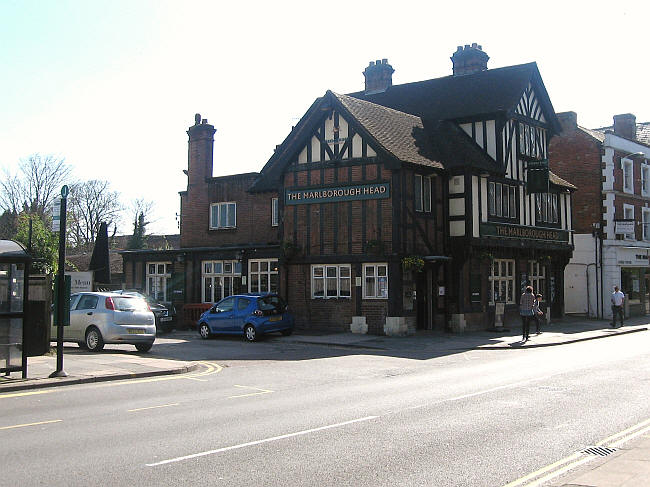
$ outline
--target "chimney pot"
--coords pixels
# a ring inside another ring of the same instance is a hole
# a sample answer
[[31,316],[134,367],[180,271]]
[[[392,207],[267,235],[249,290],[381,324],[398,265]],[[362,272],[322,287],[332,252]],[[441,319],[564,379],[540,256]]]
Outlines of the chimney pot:
[[365,79],[365,94],[378,93],[386,91],[392,84],[392,75],[395,71],[386,59],[379,59],[374,62],[370,61],[369,65],[363,72]]
[[206,119],[202,119],[201,123],[203,124],[207,124],[208,120]]
[[198,113],[196,114],[195,115],[195,125],[198,125],[200,123],[201,119],[201,115]]
[[453,68],[453,75],[456,76],[476,73],[487,70],[487,63],[489,57],[476,42],[471,45],[465,45],[463,49],[459,46],[457,51],[451,57]]

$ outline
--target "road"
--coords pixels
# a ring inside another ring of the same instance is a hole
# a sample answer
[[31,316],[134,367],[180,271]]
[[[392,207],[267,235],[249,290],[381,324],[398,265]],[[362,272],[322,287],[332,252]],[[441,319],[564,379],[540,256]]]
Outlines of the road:
[[157,353],[187,357],[187,347],[204,362],[199,370],[188,375],[73,386],[0,395],[0,430],[2,465],[0,485],[258,486],[504,486],[525,476],[650,418],[650,331],[579,343],[535,349],[476,350],[430,356],[359,350],[283,343],[281,339],[251,344],[229,339],[161,344]]

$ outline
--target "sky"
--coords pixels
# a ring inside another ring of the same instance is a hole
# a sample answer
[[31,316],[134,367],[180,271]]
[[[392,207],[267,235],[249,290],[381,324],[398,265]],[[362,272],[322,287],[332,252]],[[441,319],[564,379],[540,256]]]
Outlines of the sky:
[[[393,85],[451,75],[451,56],[458,46],[477,42],[490,57],[488,69],[536,61],[556,112],[575,111],[580,125],[589,128],[611,125],[614,114],[634,113],[638,122],[650,121],[649,75],[647,30],[650,8],[648,0],[535,2],[515,1],[490,2],[467,0],[460,2],[408,1],[251,1],[231,2],[199,0],[0,0],[0,167],[14,172],[20,159],[37,152],[65,157],[77,180],[107,179],[125,207],[138,197],[154,203],[149,233],[178,233],[179,191],[186,189],[187,131],[197,112],[215,126],[214,176],[259,171],[315,99],[329,90],[343,94],[364,89],[363,71],[370,61],[386,58],[395,70]],[[125,218],[120,233],[131,233],[133,224]]]

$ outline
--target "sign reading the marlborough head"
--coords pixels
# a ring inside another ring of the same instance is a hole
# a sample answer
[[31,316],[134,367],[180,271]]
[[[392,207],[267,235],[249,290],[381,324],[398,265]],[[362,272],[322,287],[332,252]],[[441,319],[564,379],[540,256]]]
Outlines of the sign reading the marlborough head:
[[385,183],[362,184],[358,185],[301,189],[287,189],[285,195],[285,205],[291,205],[318,203],[325,203],[345,201],[375,199],[382,199],[390,197],[390,183],[384,182]]
[[508,238],[541,240],[559,242],[569,242],[569,235],[567,231],[558,229],[544,228],[516,225],[489,223],[480,223],[480,236]]

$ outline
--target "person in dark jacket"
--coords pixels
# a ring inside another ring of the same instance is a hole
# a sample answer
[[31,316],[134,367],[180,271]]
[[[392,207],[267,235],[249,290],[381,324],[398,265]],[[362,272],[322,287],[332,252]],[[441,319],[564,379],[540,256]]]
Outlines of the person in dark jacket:
[[524,293],[521,295],[519,309],[520,314],[522,321],[522,341],[527,341],[529,338],[530,322],[534,315],[533,307],[535,302],[535,298],[532,286],[527,286]]
[[536,333],[537,335],[541,334],[541,326],[544,320],[544,313],[541,309],[542,294],[536,294],[534,303],[533,307],[534,317],[536,324]]

